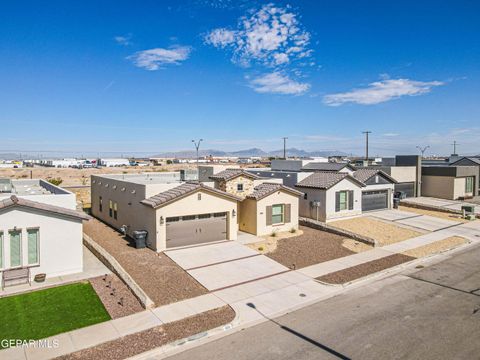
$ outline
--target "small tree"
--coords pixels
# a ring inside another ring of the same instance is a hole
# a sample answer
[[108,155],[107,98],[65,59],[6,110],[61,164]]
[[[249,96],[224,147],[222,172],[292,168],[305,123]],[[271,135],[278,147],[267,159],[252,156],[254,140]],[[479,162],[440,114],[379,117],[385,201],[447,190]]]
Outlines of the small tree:
[[48,178],[47,181],[52,184],[56,186],[59,186],[63,181],[64,180],[59,177],[55,178]]
[[169,165],[173,164],[173,161],[172,160],[168,160],[165,162]]

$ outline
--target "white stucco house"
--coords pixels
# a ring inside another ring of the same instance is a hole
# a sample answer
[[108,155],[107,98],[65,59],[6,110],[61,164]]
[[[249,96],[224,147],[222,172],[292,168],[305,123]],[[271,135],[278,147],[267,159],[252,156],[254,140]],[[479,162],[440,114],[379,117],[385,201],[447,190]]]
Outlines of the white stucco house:
[[42,180],[16,180],[2,179],[0,189],[0,271],[2,275],[2,284],[12,270],[22,270],[16,272],[28,274],[30,281],[37,274],[46,274],[46,278],[83,272],[82,220],[89,220],[89,216],[76,210],[76,202],[74,194]]
[[300,201],[299,212],[300,216],[324,222],[335,219],[348,216],[359,215],[363,212],[361,203],[362,197],[362,190],[366,185],[346,172],[316,172],[300,182],[295,186],[304,194]]

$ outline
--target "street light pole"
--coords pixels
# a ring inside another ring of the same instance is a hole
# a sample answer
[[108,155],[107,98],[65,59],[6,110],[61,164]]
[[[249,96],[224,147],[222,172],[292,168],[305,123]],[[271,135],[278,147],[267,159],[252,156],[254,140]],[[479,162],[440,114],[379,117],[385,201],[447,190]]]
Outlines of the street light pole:
[[416,148],[420,150],[422,159],[424,156],[425,151],[429,148],[431,147],[429,146],[422,147],[420,146],[416,146]]
[[200,143],[204,140],[202,139],[197,140],[199,141],[192,140],[193,144],[194,143],[196,150],[196,154],[197,172],[197,176],[199,176],[199,151]]

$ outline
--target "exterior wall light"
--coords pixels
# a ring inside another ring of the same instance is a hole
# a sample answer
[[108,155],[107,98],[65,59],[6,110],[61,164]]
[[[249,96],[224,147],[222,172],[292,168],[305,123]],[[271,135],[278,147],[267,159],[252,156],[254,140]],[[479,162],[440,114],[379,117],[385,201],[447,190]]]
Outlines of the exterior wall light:
[[234,209],[232,212],[232,217],[235,217],[236,216],[236,212]]
[[163,225],[164,224],[164,220],[163,216],[160,216],[160,225]]

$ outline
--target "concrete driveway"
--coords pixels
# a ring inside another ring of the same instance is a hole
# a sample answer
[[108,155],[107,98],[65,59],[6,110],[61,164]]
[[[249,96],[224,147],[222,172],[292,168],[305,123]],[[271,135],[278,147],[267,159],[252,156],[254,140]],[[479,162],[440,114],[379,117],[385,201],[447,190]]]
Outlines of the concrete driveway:
[[426,215],[422,215],[411,212],[405,211],[396,210],[392,209],[393,210],[383,210],[369,213],[368,216],[370,216],[389,221],[401,224],[420,229],[428,231],[436,231],[456,226],[462,224],[459,222]]
[[404,202],[418,204],[428,206],[437,207],[456,210],[460,210],[463,205],[475,206],[475,213],[480,215],[480,205],[473,203],[466,202],[462,201],[450,200],[436,198],[428,197],[419,197],[415,198],[408,198],[401,201]]
[[245,246],[234,241],[223,242],[166,251],[164,253],[190,274],[194,278],[206,288],[211,291],[223,289],[253,281],[270,277],[287,272],[288,268],[265,256],[261,255],[252,249]]

